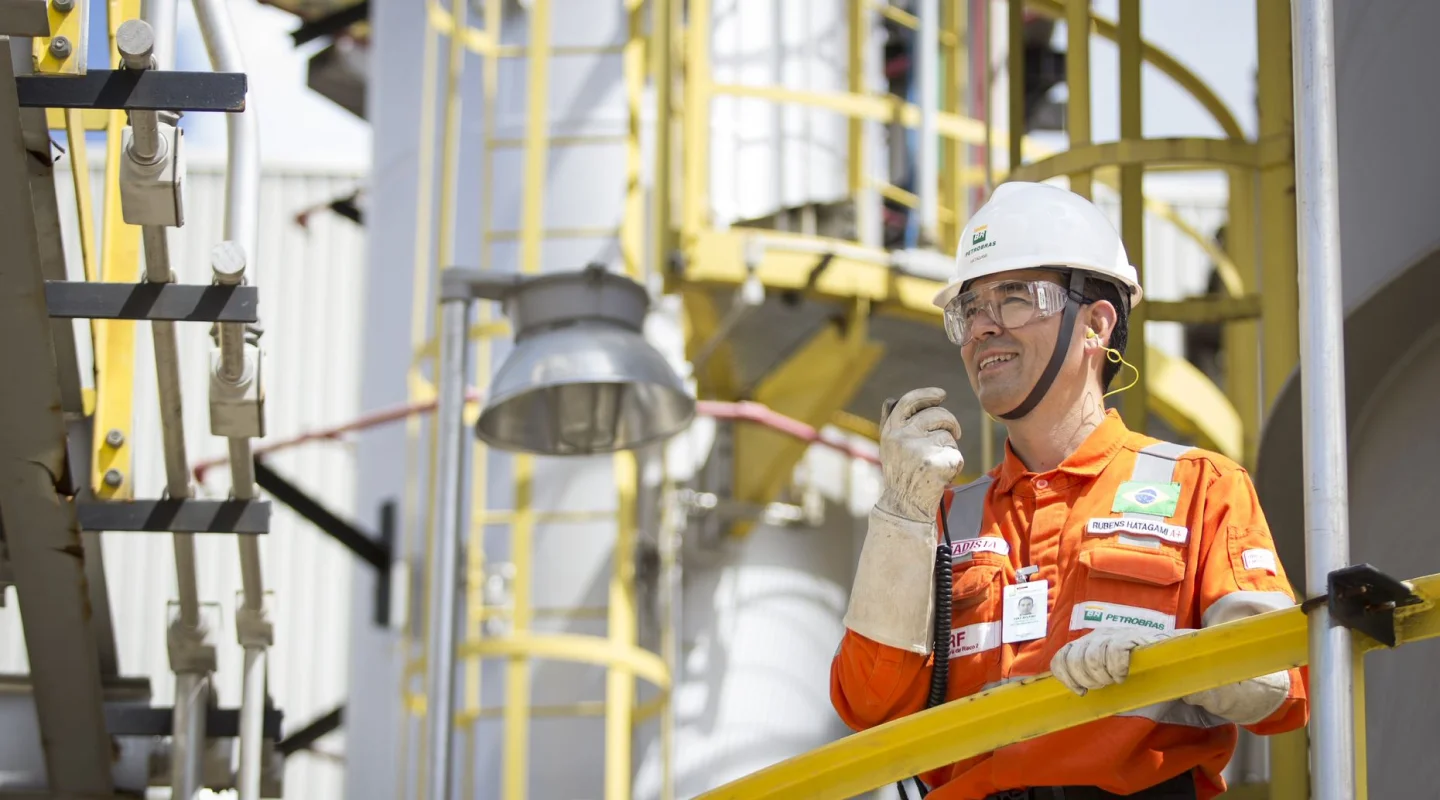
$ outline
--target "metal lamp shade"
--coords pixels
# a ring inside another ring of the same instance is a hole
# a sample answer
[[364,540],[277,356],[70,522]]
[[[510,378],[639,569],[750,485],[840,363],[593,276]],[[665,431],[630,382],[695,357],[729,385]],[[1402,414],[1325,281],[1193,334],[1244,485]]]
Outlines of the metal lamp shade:
[[537,331],[519,341],[491,382],[487,403],[476,425],[477,438],[499,448],[548,455],[581,455],[606,453],[635,448],[668,437],[684,429],[693,418],[696,405],[665,358],[638,333],[628,327],[593,318]]

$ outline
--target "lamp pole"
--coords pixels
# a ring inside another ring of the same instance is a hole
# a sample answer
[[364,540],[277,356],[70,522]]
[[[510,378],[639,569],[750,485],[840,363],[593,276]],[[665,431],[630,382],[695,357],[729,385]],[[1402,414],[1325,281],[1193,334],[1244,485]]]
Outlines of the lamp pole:
[[428,731],[427,798],[449,800],[452,772],[450,766],[454,709],[455,641],[457,602],[464,577],[458,568],[457,547],[465,533],[465,463],[462,449],[465,438],[463,415],[470,350],[468,333],[473,302],[468,296],[442,295],[440,310],[440,344],[438,362],[437,447],[436,498],[437,533],[431,553],[428,610],[427,682],[426,701]]

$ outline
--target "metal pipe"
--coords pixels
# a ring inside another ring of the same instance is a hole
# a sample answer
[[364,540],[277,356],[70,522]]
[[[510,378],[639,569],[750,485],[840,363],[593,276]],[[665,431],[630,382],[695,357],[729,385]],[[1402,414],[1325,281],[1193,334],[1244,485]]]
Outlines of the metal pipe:
[[209,681],[207,676],[194,672],[181,672],[176,674],[176,701],[173,717],[173,730],[170,767],[171,771],[172,796],[178,800],[192,800],[203,787],[203,760],[205,744]]
[[431,555],[428,619],[426,710],[428,737],[426,797],[448,800],[452,781],[450,766],[452,723],[454,717],[455,629],[462,576],[457,559],[458,544],[465,532],[463,456],[465,387],[470,345],[467,334],[472,305],[469,300],[447,300],[441,305],[438,405],[436,420],[437,444],[436,535]]
[[[125,69],[141,71],[159,66],[162,54],[170,53],[168,60],[173,62],[175,0],[152,0],[145,4],[141,19],[128,20],[121,24],[115,33],[115,44]],[[152,110],[131,110],[128,117],[133,131],[128,153],[136,162],[147,165],[155,165],[164,155],[164,145],[159,134],[157,112]]]
[[[248,266],[251,284],[255,284],[259,241],[260,164],[258,125],[252,98],[247,98],[246,113],[227,115],[227,159],[224,239],[238,246],[236,270],[216,270],[223,283],[231,275],[235,281]],[[258,800],[260,795],[267,636],[251,636],[243,639],[245,668],[241,708],[239,765],[237,787],[240,800]],[[193,0],[196,17],[214,71],[242,73],[246,70],[230,12],[223,0]],[[255,616],[259,624],[264,625],[262,569],[258,542],[253,537],[239,536],[238,545],[243,591],[242,610]],[[240,383],[246,375],[245,326],[235,323],[220,324],[221,364],[218,377],[230,383]],[[253,455],[249,438],[233,437],[229,443],[233,493],[238,500],[254,497]]]
[[[1341,253],[1334,81],[1333,8],[1331,0],[1294,0],[1292,7],[1293,79],[1295,102],[1296,190],[1301,329],[1300,339],[1306,538],[1306,593],[1312,597],[1326,593],[1329,573],[1349,564],[1347,458]],[[1350,629],[1333,623],[1325,603],[1312,610],[1309,631],[1312,790],[1317,800],[1336,800],[1355,797],[1354,711]]]
[[938,93],[937,82],[939,75],[938,41],[940,32],[938,0],[919,0],[919,25],[916,31],[919,47],[918,69],[919,73],[918,86],[920,117],[920,141],[915,192],[919,200],[920,221],[919,232],[919,244],[924,247],[938,242],[939,217],[937,192],[939,188],[938,139],[936,124]]

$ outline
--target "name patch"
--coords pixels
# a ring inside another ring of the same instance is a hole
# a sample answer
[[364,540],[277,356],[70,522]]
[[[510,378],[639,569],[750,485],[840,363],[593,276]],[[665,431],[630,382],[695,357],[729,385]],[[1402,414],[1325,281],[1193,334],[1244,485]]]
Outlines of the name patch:
[[1109,603],[1092,601],[1079,603],[1073,607],[1070,630],[1076,630],[1106,627],[1136,627],[1159,631],[1170,631],[1174,629],[1175,616],[1145,608]]
[[1101,535],[1119,532],[1151,536],[1177,544],[1184,544],[1188,539],[1188,527],[1148,520],[1125,518],[1094,518],[1089,521],[1086,529],[1089,534]]
[[1249,549],[1242,553],[1244,567],[1248,570],[1262,569],[1273,575],[1278,573],[1275,554],[1269,550],[1261,549]]
[[1001,644],[1001,622],[983,622],[952,629],[950,636],[949,659],[973,655],[996,648]]
[[979,537],[959,541],[954,543],[951,551],[953,559],[967,558],[975,552],[990,552],[1002,555],[1009,555],[1010,551],[1009,543],[1004,539],[997,537]]

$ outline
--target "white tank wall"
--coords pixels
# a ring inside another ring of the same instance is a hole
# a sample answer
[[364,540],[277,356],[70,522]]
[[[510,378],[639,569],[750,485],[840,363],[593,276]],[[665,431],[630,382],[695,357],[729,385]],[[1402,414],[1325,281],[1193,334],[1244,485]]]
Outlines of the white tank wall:
[[[848,122],[842,114],[757,98],[717,95],[711,104],[711,202],[717,225],[765,216],[784,208],[843,200],[847,194]],[[849,45],[846,3],[830,0],[713,0],[712,74],[715,82],[816,92],[848,92]],[[869,73],[877,76],[882,38],[871,37],[867,54]],[[874,142],[881,128],[870,124],[870,141]]]
[[[366,243],[364,229],[326,210],[311,217],[308,231],[292,221],[298,211],[350,192],[364,177],[360,170],[279,168],[267,170],[262,181],[260,310],[264,333],[268,440],[281,439],[311,428],[345,421],[354,416],[360,357],[356,346],[364,287],[357,269]],[[293,731],[347,699],[345,653],[348,630],[350,553],[276,503],[270,533],[261,539],[263,572],[276,632],[270,657],[269,688],[274,704],[285,713],[283,731]],[[175,598],[174,559],[170,536],[159,534],[109,534],[103,544],[121,675],[150,678],[154,705],[172,705],[174,683],[165,647],[166,604]],[[234,618],[239,581],[237,545],[234,536],[197,537],[200,600],[215,607],[219,702],[226,707],[239,706],[242,652],[235,639]],[[222,237],[224,190],[223,161],[191,161],[186,184],[186,225],[171,235],[173,267],[182,283],[210,283],[209,248]],[[139,325],[136,338],[135,423],[132,436],[136,497],[160,497],[165,481],[149,326]],[[311,444],[272,459],[273,466],[326,505],[347,515],[353,503],[354,453],[345,442]],[[226,454],[226,441],[210,435],[207,404],[208,324],[180,326],[180,357],[187,442],[191,463]],[[302,753],[288,761],[285,797],[339,797],[342,768],[334,759]],[[28,671],[16,596],[10,591],[6,608],[0,610],[0,673]],[[70,171],[63,161],[56,180],[72,280],[82,278]],[[228,469],[212,470],[197,491],[205,497],[223,497],[228,490]],[[101,216],[102,176],[98,160],[91,173],[97,223]],[[319,742],[320,751],[343,752],[342,732]]]

